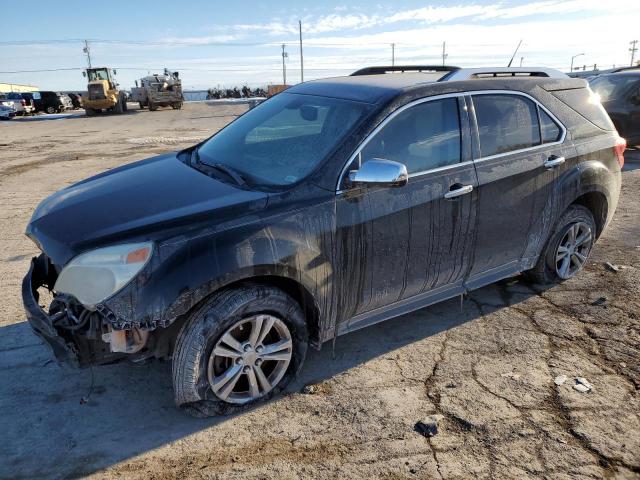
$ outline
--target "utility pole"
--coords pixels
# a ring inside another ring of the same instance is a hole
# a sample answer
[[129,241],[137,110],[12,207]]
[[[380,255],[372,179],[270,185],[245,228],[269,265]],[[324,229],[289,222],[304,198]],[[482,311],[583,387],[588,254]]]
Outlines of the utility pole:
[[286,67],[285,60],[288,56],[288,54],[289,53],[285,52],[285,44],[282,44],[282,58],[283,78],[283,84],[286,85]]
[[301,79],[301,83],[305,82],[304,81],[303,59],[303,54],[302,37],[302,33],[301,20],[299,20],[299,39],[300,59],[300,65]]
[[391,63],[393,67],[395,64],[395,43],[393,43],[391,44],[392,52],[392,61]]
[[442,66],[445,66],[445,62],[448,55],[446,52],[446,42],[443,42],[442,51]]
[[90,49],[89,44],[87,40],[84,40],[84,45],[83,52],[86,54],[88,63],[88,67],[91,68],[92,65],[91,64]]
[[629,50],[631,53],[631,59],[630,66],[633,67],[634,65],[635,53],[636,53],[638,49],[637,46],[638,40],[634,40],[630,42],[631,48],[629,48]]

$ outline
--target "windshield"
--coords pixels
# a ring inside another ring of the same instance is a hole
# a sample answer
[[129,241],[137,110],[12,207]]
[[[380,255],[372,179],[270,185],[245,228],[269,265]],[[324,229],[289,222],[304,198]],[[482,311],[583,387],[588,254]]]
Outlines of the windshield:
[[346,100],[307,95],[280,93],[236,120],[203,144],[198,150],[200,161],[209,165],[226,165],[248,179],[249,183],[279,186],[292,184],[304,178],[316,168],[339,142],[348,135],[356,124],[371,109],[370,105]]
[[639,77],[632,75],[626,75],[609,75],[597,77],[590,82],[590,86],[600,97],[601,101],[605,101],[616,98],[625,92],[628,87],[637,82]]
[[106,69],[99,69],[97,70],[92,70],[88,71],[88,77],[90,81],[103,80],[108,80],[108,73]]

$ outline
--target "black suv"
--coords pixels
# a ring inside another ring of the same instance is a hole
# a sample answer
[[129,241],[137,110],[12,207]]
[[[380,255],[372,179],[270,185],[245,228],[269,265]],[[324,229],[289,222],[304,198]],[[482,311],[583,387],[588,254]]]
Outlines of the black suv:
[[48,91],[40,91],[38,92],[31,92],[22,94],[24,98],[33,102],[36,112],[45,112],[51,114],[63,112],[64,110],[72,108],[71,101],[67,95],[58,92]]
[[598,94],[605,109],[609,115],[619,133],[625,138],[630,146],[640,145],[640,67],[622,69],[614,73],[599,75],[590,81],[591,88]]
[[[44,253],[34,259],[23,283],[23,301],[33,329],[51,346],[57,358],[81,365],[111,362],[124,357],[137,362],[153,357],[172,358],[175,402],[193,413],[210,412],[262,400],[284,387],[300,369],[309,344],[316,348],[339,335],[415,310],[524,271],[538,282],[558,282],[575,276],[584,266],[593,245],[613,215],[619,197],[624,146],[607,115],[583,80],[571,79],[557,71],[514,69],[468,69],[417,67],[369,68],[349,76],[299,84],[255,107],[198,146],[113,169],[62,190],[40,203],[25,232]],[[38,304],[40,287],[53,291],[53,301],[45,312]]]

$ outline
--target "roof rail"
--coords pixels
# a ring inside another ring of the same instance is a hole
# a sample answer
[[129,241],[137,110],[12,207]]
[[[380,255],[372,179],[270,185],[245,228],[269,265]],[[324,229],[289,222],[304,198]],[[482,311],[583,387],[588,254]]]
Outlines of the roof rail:
[[363,68],[351,74],[350,76],[356,76],[369,75],[384,74],[394,72],[423,72],[427,73],[432,72],[453,72],[458,70],[461,68],[456,66],[412,65],[407,66],[376,66]]
[[465,68],[454,70],[442,77],[439,81],[451,81],[466,80],[484,78],[507,77],[521,77],[525,76],[534,77],[561,78],[567,78],[568,76],[559,70],[541,67],[487,67],[485,68]]

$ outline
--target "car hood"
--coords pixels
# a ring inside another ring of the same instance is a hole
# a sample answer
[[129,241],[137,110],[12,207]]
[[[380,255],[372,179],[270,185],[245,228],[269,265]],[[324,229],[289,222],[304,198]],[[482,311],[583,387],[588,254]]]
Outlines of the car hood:
[[115,243],[144,240],[156,240],[177,234],[176,229],[181,232],[204,225],[208,228],[214,228],[222,222],[236,221],[263,209],[267,202],[267,193],[245,190],[212,178],[187,165],[178,159],[176,154],[169,154],[123,166],[85,180],[59,191],[42,201],[35,211],[25,233],[51,258],[55,265],[63,265],[74,256],[88,249]]

